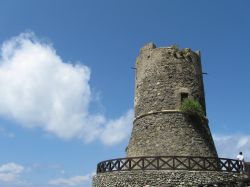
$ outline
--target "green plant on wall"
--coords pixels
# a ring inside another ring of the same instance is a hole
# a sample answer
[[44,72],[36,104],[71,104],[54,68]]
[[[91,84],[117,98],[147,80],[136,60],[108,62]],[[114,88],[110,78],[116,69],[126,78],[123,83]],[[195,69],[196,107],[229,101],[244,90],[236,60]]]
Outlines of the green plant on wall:
[[191,99],[185,99],[181,104],[180,110],[184,112],[185,112],[196,115],[203,116],[204,116],[204,112],[201,105],[197,100]]

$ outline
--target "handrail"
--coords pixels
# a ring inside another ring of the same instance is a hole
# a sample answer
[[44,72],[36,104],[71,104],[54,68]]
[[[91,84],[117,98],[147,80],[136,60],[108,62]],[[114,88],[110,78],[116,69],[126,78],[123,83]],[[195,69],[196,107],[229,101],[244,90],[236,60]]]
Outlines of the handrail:
[[213,157],[204,157],[182,156],[146,156],[144,157],[131,157],[114,159],[103,161],[97,164],[97,173],[102,173],[118,171],[144,170],[179,170],[200,171],[218,171],[233,172],[240,173],[242,166],[238,160],[232,159]]

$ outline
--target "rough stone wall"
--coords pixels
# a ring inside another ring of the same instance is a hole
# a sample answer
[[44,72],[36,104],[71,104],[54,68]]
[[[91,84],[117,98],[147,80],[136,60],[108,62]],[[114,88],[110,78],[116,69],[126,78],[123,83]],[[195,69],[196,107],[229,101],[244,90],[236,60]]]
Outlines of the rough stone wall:
[[137,119],[134,123],[133,129],[130,141],[130,146],[127,151],[127,156],[130,157],[150,155],[151,156],[167,155],[186,156],[193,156],[216,157],[217,155],[212,138],[210,132],[207,119],[203,118],[197,118],[185,113],[179,112],[167,112],[165,113],[157,113],[148,115]]
[[223,172],[201,171],[202,172],[194,171],[159,171],[153,170],[151,171],[131,171],[115,172],[100,174],[94,176],[93,181],[93,187],[146,187],[144,186],[151,187],[179,187],[196,186],[201,183],[203,184],[220,181],[228,181],[228,180],[232,181],[236,179],[241,179],[247,176],[240,174]]
[[135,99],[134,103],[135,107],[135,117],[145,114],[151,111],[159,111],[164,110],[179,109],[180,103],[180,94],[183,92],[188,93],[190,98],[194,98],[200,101],[205,112],[205,101],[202,77],[202,73],[200,59],[199,55],[189,49],[179,50],[175,47],[159,48],[155,48],[155,44],[149,44],[142,48],[136,62],[136,78]]
[[180,50],[175,47],[158,48],[152,43],[142,48],[136,63],[137,70],[136,73],[135,104],[135,118],[132,133],[129,144],[127,148],[127,156],[131,157],[136,156],[178,155],[187,156],[217,156],[213,140],[209,129],[207,120],[192,120],[184,114],[178,110],[181,104],[181,94],[184,93],[188,94],[188,98],[192,98],[198,100],[205,111],[205,100],[201,65],[199,52],[194,52],[189,49]]

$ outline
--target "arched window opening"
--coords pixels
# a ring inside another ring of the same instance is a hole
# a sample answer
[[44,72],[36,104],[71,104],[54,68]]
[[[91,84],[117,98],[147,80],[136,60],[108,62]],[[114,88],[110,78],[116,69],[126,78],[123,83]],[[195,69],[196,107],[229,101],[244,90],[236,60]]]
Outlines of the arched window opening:
[[186,99],[188,99],[188,93],[182,92],[181,95],[181,102],[182,102]]

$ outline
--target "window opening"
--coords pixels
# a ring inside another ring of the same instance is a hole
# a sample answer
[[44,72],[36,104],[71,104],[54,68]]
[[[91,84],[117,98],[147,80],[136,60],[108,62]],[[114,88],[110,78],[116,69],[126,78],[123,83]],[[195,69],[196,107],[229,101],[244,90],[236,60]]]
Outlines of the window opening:
[[181,93],[181,102],[182,102],[186,99],[188,98],[188,93]]

